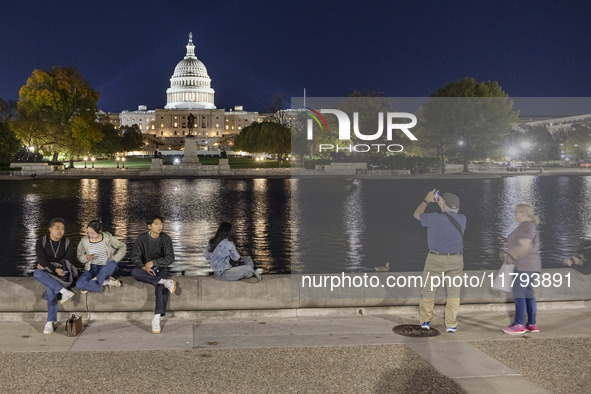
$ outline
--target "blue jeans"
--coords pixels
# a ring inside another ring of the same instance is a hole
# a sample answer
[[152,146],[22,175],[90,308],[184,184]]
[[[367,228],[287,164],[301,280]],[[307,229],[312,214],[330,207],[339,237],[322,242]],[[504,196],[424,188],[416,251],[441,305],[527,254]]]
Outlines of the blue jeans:
[[155,295],[156,301],[155,310],[155,314],[159,314],[165,317],[166,309],[170,293],[162,284],[157,283],[162,279],[168,279],[168,271],[167,267],[160,267],[160,271],[154,276],[151,275],[143,269],[137,267],[132,269],[131,274],[133,278],[140,282],[151,284],[155,287]]
[[530,271],[520,271],[516,269],[514,272],[518,274],[513,286],[512,291],[515,302],[515,317],[514,324],[524,325],[526,311],[528,317],[527,324],[536,324],[536,318],[537,308],[536,301],[532,284],[532,274],[539,274],[538,272]]
[[48,322],[53,322],[57,321],[57,316],[58,302],[57,295],[64,287],[61,285],[44,270],[36,269],[33,275],[36,279],[46,287],[48,316],[47,319]]
[[[76,283],[76,287],[81,290],[86,290],[99,293],[102,292],[102,283],[115,272],[118,266],[115,261],[112,260],[107,262],[105,266],[99,265],[91,264],[90,270],[85,272],[81,274]],[[96,281],[91,279],[96,277]]]
[[249,278],[255,276],[259,277],[254,270],[254,262],[250,256],[240,257],[240,263],[245,265],[233,267],[224,271],[214,271],[214,275],[216,279],[223,281],[236,281],[245,278]]

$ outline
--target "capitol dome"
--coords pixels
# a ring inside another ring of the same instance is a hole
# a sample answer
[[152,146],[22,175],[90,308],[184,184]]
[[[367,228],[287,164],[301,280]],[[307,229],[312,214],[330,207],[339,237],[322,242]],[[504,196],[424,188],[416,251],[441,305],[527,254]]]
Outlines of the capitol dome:
[[167,102],[166,109],[215,109],[214,100],[214,95],[215,91],[211,88],[211,80],[208,75],[205,65],[196,57],[192,40],[192,33],[190,33],[186,56],[178,63],[170,80],[171,85],[167,92]]

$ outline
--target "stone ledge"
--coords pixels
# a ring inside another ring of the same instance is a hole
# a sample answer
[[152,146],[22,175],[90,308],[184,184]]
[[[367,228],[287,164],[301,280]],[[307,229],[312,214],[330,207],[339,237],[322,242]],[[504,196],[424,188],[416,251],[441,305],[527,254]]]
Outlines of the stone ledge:
[[[220,282],[211,277],[195,277],[177,276],[172,278],[179,283],[180,294],[170,296],[168,309],[172,312],[195,311],[284,310],[306,310],[316,308],[363,308],[417,306],[420,300],[420,288],[396,288],[380,287],[336,288],[331,291],[329,281],[327,287],[302,287],[302,276],[308,276],[317,283],[326,277],[337,276],[342,278],[342,274],[313,274],[307,275],[295,274],[291,275],[265,275],[262,282],[256,283],[251,279],[234,282]],[[138,282],[130,277],[122,277],[123,287],[107,289],[102,293],[76,294],[74,298],[64,305],[59,305],[59,311],[100,313],[109,312],[147,312],[153,310],[155,302],[153,286]],[[31,277],[2,277],[0,281],[0,313],[26,313],[46,311],[46,301],[41,298],[44,286]],[[591,299],[591,277],[570,269],[543,270],[549,273],[571,274],[571,286],[558,289],[553,287],[536,289],[537,301],[583,301]],[[498,292],[485,285],[481,288],[462,288],[462,304],[504,304],[513,302],[511,294]],[[343,274],[347,278],[376,276],[385,285],[388,276],[405,277],[421,275],[420,272],[401,273],[389,272],[375,272],[377,273]],[[469,276],[486,276],[494,271],[464,271]],[[444,293],[441,289],[436,300],[437,304],[444,304]]]

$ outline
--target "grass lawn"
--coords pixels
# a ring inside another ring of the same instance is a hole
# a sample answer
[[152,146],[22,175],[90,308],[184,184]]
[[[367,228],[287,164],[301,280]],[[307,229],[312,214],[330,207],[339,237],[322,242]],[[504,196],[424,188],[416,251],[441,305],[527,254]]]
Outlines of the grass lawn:
[[[249,168],[277,168],[277,160],[269,160],[257,161],[253,158],[229,158],[230,167],[234,169]],[[149,168],[151,164],[151,158],[143,158],[127,157],[125,163],[125,168],[135,169],[142,168]],[[94,162],[94,168],[101,169],[99,168],[117,169],[117,160],[98,160]],[[220,160],[216,157],[204,156],[200,158],[200,162],[204,165],[218,165]],[[83,168],[85,164],[83,160],[74,162],[74,167],[78,169]],[[289,168],[292,164],[288,161],[282,163],[282,168]],[[87,168],[92,168],[92,162],[89,160],[86,164]],[[119,162],[120,169],[123,165],[123,162]],[[172,160],[164,158],[165,162]],[[68,162],[67,161],[63,163],[67,166]]]

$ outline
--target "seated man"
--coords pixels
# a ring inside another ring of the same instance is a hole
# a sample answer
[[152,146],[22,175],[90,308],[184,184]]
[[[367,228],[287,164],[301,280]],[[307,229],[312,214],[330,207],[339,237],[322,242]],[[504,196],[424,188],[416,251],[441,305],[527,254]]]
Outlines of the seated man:
[[137,239],[132,249],[131,258],[132,263],[137,266],[131,272],[132,277],[141,282],[148,283],[155,286],[155,294],[156,298],[155,315],[152,321],[152,333],[157,334],[161,332],[160,323],[160,317],[165,315],[167,306],[169,293],[175,294],[177,286],[176,282],[168,278],[168,268],[174,260],[174,252],[171,237],[162,232],[163,226],[163,221],[158,215],[150,218],[146,221],[149,231],[140,235]]
[[63,218],[58,217],[52,219],[49,223],[49,236],[45,235],[38,239],[36,246],[36,252],[38,261],[37,268],[34,272],[33,276],[41,283],[47,287],[46,291],[48,314],[47,321],[43,333],[50,334],[54,332],[54,324],[57,320],[58,298],[58,294],[62,294],[60,303],[65,303],[73,297],[74,293],[64,287],[72,284],[75,275],[77,275],[77,271],[72,264],[74,257],[70,240],[63,237],[65,230],[65,222]]

